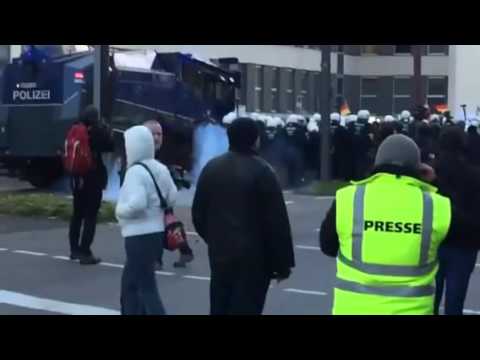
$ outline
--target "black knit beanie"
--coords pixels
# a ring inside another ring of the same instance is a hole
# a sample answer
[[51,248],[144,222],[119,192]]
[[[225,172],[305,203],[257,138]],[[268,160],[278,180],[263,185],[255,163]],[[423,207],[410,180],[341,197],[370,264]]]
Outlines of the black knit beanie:
[[247,118],[239,118],[234,120],[228,129],[227,133],[228,135],[230,146],[230,150],[238,152],[249,152],[253,147],[259,136],[258,128],[254,120]]
[[94,126],[98,124],[99,120],[99,113],[96,107],[92,105],[90,105],[85,108],[80,117],[80,121],[84,123],[87,126]]

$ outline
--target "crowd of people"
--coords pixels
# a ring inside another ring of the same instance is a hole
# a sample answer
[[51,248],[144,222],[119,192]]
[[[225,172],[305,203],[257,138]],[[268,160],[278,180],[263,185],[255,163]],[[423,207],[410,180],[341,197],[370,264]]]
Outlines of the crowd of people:
[[[371,115],[368,110],[360,110],[357,115],[352,114],[343,116],[334,112],[330,116],[330,142],[331,172],[335,179],[346,181],[362,179],[372,170],[377,149],[384,139],[393,134],[403,134],[413,139],[421,149],[422,162],[431,164],[438,154],[439,137],[442,129],[451,126],[465,128],[468,133],[469,148],[468,153],[469,161],[475,164],[480,164],[480,148],[478,131],[480,119],[473,119],[454,121],[448,112],[441,114],[431,114],[427,107],[419,106],[413,112],[406,110],[397,116],[387,115],[380,118]],[[260,155],[274,167],[283,187],[291,188],[305,185],[308,180],[320,178],[321,156],[321,114],[315,114],[311,117],[293,114],[285,117],[261,115],[254,113],[249,115],[256,123],[259,129],[261,140]],[[223,118],[223,122],[227,127],[237,116],[232,113]]]
[[[478,123],[471,122],[465,132],[465,125],[446,116],[432,116],[421,106],[412,115],[405,111],[398,120],[388,115],[380,122],[372,121],[368,110],[344,118],[337,114],[331,114],[332,156],[333,172],[336,178],[354,182],[339,191],[322,225],[319,239],[322,252],[337,259],[337,277],[335,286],[333,314],[439,314],[443,291],[446,287],[445,314],[461,314],[480,244],[478,215],[480,206],[479,138]],[[229,148],[227,153],[211,160],[202,171],[198,180],[191,212],[194,228],[207,245],[211,272],[210,295],[210,314],[215,315],[257,315],[262,313],[271,280],[287,280],[295,266],[291,226],[282,191],[281,176],[283,170],[289,185],[298,186],[302,181],[306,168],[319,172],[321,136],[319,129],[319,114],[309,119],[291,115],[284,124],[281,118],[255,119],[248,117],[226,119]],[[163,196],[169,208],[174,206],[177,189],[167,168],[154,158],[162,142],[162,127],[154,121],[125,131],[126,160],[116,214],[125,241],[126,263],[122,277],[121,306],[123,315],[164,315],[166,311],[160,298],[154,270],[161,265],[165,239]],[[107,132],[99,123],[96,110],[89,107],[80,120],[89,128],[91,149],[99,164],[91,175],[73,179],[74,209],[70,231],[71,259],[86,265],[101,262],[90,251],[99,204],[97,192],[106,186],[101,154],[112,150]],[[180,250],[180,262],[183,266],[194,258],[188,246]],[[79,231],[82,220],[84,224],[83,241],[78,245]],[[96,140],[103,136],[104,143],[100,146]],[[100,181],[92,182],[88,177],[97,177]]]

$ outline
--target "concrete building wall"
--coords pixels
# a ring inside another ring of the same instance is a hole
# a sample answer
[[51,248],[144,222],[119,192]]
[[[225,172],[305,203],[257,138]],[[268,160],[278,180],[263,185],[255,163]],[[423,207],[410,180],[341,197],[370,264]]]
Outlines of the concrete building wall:
[[456,45],[450,46],[449,67],[449,107],[453,115],[463,119],[464,114],[460,105],[467,104],[467,112],[468,116],[474,116],[480,106],[480,73],[479,69],[480,57],[480,45]]

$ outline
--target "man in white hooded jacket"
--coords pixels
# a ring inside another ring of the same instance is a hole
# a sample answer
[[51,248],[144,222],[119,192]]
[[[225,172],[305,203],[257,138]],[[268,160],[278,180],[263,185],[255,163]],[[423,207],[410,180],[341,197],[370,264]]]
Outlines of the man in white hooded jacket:
[[122,276],[122,286],[121,295],[122,315],[164,315],[165,311],[158,292],[155,275],[155,262],[163,249],[164,233],[164,215],[156,188],[151,175],[139,162],[147,166],[152,173],[159,188],[169,207],[173,207],[177,191],[175,185],[166,166],[154,159],[154,139],[149,129],[143,126],[135,126],[125,132],[125,142],[127,161],[127,170],[124,182],[120,191],[119,198],[116,209],[116,215],[120,225],[122,235],[125,239],[126,262]]

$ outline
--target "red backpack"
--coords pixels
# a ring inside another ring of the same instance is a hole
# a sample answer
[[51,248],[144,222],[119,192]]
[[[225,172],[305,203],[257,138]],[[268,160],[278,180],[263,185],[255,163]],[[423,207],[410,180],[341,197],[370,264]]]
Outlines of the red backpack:
[[90,147],[88,129],[84,124],[80,123],[72,126],[67,135],[65,143],[65,150],[63,158],[63,162],[65,170],[72,175],[79,176],[86,175],[94,166],[92,154]]

